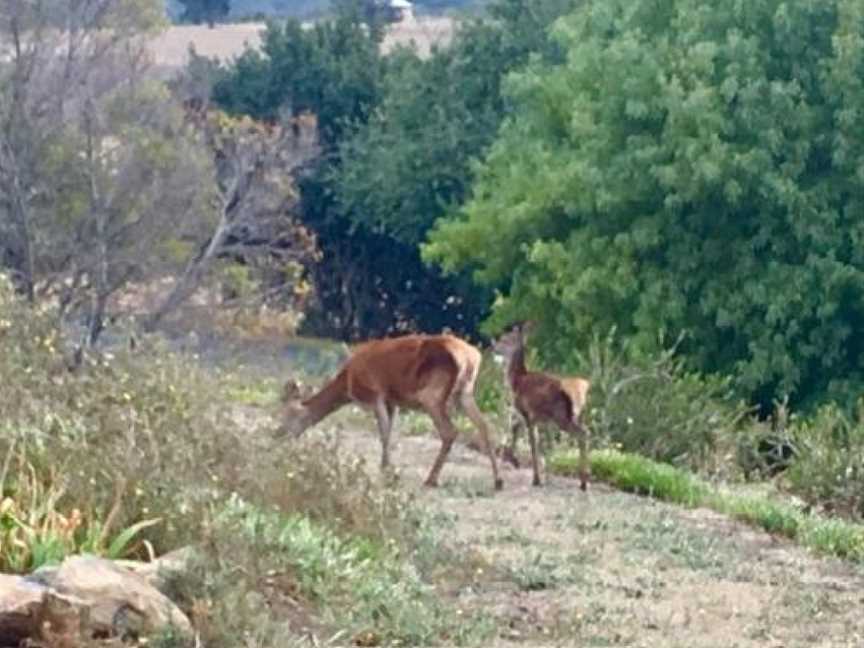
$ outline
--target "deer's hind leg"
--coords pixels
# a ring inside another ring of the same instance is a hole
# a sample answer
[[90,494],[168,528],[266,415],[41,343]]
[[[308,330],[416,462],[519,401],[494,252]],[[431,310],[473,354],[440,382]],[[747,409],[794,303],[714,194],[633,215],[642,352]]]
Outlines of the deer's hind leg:
[[499,476],[494,447],[491,440],[491,431],[486,421],[478,407],[471,391],[463,391],[461,398],[461,404],[467,416],[478,430],[484,445],[484,448],[490,460],[493,474],[494,487],[497,491],[503,489],[503,481]]
[[428,487],[437,487],[439,474],[446,460],[452,446],[458,434],[456,429],[446,412],[446,406],[442,405],[437,407],[424,408],[432,419],[434,424],[440,435],[442,443],[432,467],[424,484]]

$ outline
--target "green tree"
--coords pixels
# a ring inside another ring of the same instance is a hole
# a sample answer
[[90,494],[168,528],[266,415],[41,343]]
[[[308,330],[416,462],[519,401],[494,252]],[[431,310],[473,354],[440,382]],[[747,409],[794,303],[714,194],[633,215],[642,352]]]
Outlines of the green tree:
[[212,28],[217,21],[225,18],[229,14],[230,8],[230,0],[178,0],[184,7],[181,17],[181,21],[198,24],[206,23]]
[[[508,72],[525,64],[532,54],[544,60],[560,60],[561,49],[547,38],[549,23],[575,5],[571,0],[499,0],[488,7],[492,20],[470,22],[461,27],[449,47],[438,49],[425,59],[408,49],[390,55],[381,86],[381,99],[367,120],[355,124],[339,147],[338,162],[331,167],[330,180],[337,202],[336,209],[354,230],[369,231],[381,239],[378,247],[389,248],[399,261],[400,272],[377,281],[385,298],[374,297],[400,318],[432,331],[446,325],[459,331],[473,333],[488,310],[491,293],[472,286],[467,275],[447,279],[434,270],[424,270],[417,249],[442,209],[463,201],[471,181],[471,161],[489,146],[508,110],[499,85]],[[385,273],[392,264],[381,265]]]
[[573,348],[584,348],[593,333],[615,327],[644,351],[656,351],[665,337],[683,330],[690,334],[682,349],[695,369],[730,374],[753,400],[767,405],[775,394],[790,393],[796,401],[856,397],[862,387],[864,308],[864,219],[862,215],[864,124],[864,10],[858,0],[754,0],[719,4],[702,0],[611,0],[586,4],[557,26],[554,34],[567,53],[565,64],[534,67],[509,78],[509,94],[517,108],[483,163],[469,203],[432,233],[424,255],[451,271],[470,268],[479,282],[502,291],[489,328],[526,315],[542,321],[541,349],[546,358],[574,357]]
[[[379,301],[381,278],[392,274],[393,259],[402,256],[396,250],[388,249],[368,231],[356,228],[337,211],[329,178],[330,169],[339,162],[335,152],[352,124],[364,123],[379,100],[381,78],[384,72],[385,61],[379,50],[380,32],[366,26],[361,4],[355,0],[337,2],[335,16],[306,29],[297,21],[268,25],[261,53],[249,50],[222,73],[214,85],[212,95],[215,103],[231,114],[245,114],[264,121],[277,121],[287,114],[310,112],[317,117],[319,142],[323,151],[318,164],[311,165],[301,184],[302,222],[315,232],[323,257],[312,269],[318,306],[307,321],[307,327],[319,334],[334,334],[346,339],[385,331],[394,318],[385,316]],[[426,271],[415,259],[420,273]]]
[[492,21],[473,21],[460,28],[451,46],[436,51],[425,60],[410,50],[400,50],[392,56],[382,84],[381,99],[368,120],[359,124],[339,148],[340,164],[334,167],[334,183],[343,210],[351,215],[351,219],[406,244],[417,246],[445,207],[463,202],[472,178],[471,160],[483,153],[493,140],[509,108],[501,92],[501,81],[509,72],[526,64],[532,54],[550,62],[561,60],[561,49],[547,39],[547,31],[553,20],[575,6],[571,0],[500,0],[488,8]]
[[370,33],[353,5],[348,6],[333,19],[321,21],[306,30],[299,21],[293,20],[268,25],[260,52],[250,48],[232,64],[215,83],[212,95],[214,101],[227,112],[237,115],[246,114],[258,120],[275,121],[284,113],[298,114],[307,111],[317,115],[322,145],[331,150],[340,139],[347,124],[353,121],[365,121],[371,109],[378,101],[380,79],[383,69],[383,60],[379,52],[378,34]]
[[320,309],[308,322],[318,333],[362,338],[404,328],[474,330],[489,305],[489,295],[471,286],[465,276],[448,278],[422,264],[417,247],[445,206],[462,202],[471,179],[470,162],[490,144],[508,108],[499,88],[505,73],[526,63],[533,52],[548,60],[560,60],[562,50],[545,36],[550,22],[575,5],[574,0],[498,0],[489,7],[492,20],[471,22],[460,29],[452,45],[434,51],[426,60],[406,48],[384,57],[379,51],[380,31],[367,29],[363,1],[340,0],[335,18],[304,30],[296,21],[269,27],[262,54],[247,51],[215,86],[214,99],[229,112],[250,114],[260,119],[277,119],[281,112],[308,110],[318,115],[324,156],[320,165],[303,183],[304,222],[317,233],[324,260],[314,269]]

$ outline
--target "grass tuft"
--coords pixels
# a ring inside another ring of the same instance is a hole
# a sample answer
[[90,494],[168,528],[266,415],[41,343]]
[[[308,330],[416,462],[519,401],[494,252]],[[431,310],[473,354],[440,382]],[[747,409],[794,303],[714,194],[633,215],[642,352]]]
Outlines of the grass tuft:
[[[773,500],[766,496],[737,494],[715,487],[684,470],[636,455],[607,450],[593,453],[591,459],[592,473],[595,479],[607,482],[620,489],[691,507],[705,507],[761,528],[771,533],[787,537],[814,551],[864,563],[864,525],[806,512],[790,504]],[[572,477],[578,475],[578,455],[570,451],[553,455],[549,462],[549,470],[555,474]]]
[[[594,452],[591,457],[591,469],[595,478],[610,483],[623,490],[689,506],[698,506],[705,499],[709,492],[708,486],[689,473],[665,464],[649,460],[639,456],[615,451]],[[550,462],[550,469],[557,474],[574,477],[578,475],[578,455],[566,453],[554,455]]]

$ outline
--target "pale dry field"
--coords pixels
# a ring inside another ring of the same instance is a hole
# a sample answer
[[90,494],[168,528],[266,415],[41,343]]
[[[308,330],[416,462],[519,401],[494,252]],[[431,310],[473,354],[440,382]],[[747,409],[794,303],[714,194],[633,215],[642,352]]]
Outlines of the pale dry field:
[[[265,27],[265,23],[252,22],[218,25],[212,29],[205,26],[182,25],[172,26],[152,41],[151,48],[155,65],[161,69],[174,69],[184,66],[188,61],[190,44],[199,55],[218,58],[224,61],[230,60],[243,53],[246,47],[259,48],[262,41],[261,34]],[[434,18],[420,18],[391,26],[383,43],[384,51],[390,51],[398,45],[414,45],[422,55],[427,55],[433,45],[446,45],[453,35],[455,24],[452,18],[438,17]]]

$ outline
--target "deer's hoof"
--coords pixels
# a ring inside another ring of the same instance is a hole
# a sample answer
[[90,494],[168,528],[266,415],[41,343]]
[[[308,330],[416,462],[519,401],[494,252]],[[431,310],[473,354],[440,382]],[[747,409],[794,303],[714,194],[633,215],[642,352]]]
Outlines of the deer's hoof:
[[496,491],[499,491],[503,489],[503,480],[499,478],[495,480],[495,484],[494,486]]
[[439,484],[438,484],[437,480],[431,480],[427,479],[424,483],[425,488],[437,488]]
[[537,477],[535,477],[532,482],[532,485],[535,487],[540,487],[543,485],[542,484],[541,480]]
[[580,485],[580,490],[584,492],[588,491],[587,490],[587,483],[586,481],[582,481]]

